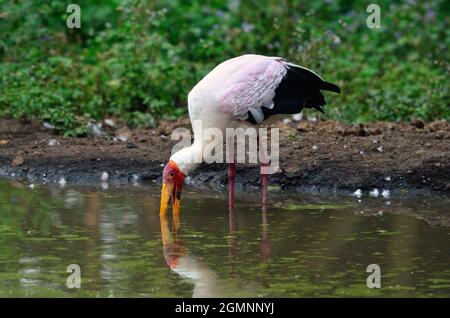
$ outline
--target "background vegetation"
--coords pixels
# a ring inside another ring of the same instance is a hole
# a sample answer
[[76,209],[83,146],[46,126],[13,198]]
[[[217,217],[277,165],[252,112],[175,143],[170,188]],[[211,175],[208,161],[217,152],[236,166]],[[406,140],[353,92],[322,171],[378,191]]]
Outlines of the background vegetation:
[[[363,122],[375,120],[450,119],[449,92],[450,3],[444,0],[408,1],[376,0],[382,10],[382,28],[378,30],[366,27],[366,7],[370,2],[345,0],[325,1],[238,0],[218,1],[158,0],[148,1],[126,0],[29,1],[0,0],[0,116],[38,119],[50,122],[66,135],[83,135],[88,121],[114,116],[131,125],[152,126],[159,118],[180,116],[186,113],[186,96],[193,85],[218,63],[231,57],[245,53],[254,53],[281,56],[310,68],[342,87],[344,93],[339,96],[328,95],[327,117],[350,122]],[[71,1],[81,6],[81,29],[68,29],[66,7]]]

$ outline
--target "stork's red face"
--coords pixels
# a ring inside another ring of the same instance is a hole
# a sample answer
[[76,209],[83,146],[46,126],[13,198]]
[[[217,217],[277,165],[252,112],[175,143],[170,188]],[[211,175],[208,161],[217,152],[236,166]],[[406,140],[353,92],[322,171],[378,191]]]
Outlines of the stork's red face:
[[161,197],[160,214],[166,214],[170,200],[172,199],[173,214],[178,214],[180,209],[180,205],[182,188],[185,176],[180,170],[177,165],[174,161],[170,161],[166,165],[163,171],[163,184],[162,186]]

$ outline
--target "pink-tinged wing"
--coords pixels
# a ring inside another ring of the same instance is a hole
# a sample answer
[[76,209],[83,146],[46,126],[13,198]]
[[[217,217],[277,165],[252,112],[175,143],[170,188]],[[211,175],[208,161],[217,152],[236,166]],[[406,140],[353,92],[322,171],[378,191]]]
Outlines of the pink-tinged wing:
[[245,63],[246,64],[230,76],[233,76],[230,87],[226,89],[220,101],[221,108],[224,112],[242,120],[248,119],[248,112],[251,113],[255,121],[259,123],[263,121],[264,117],[261,107],[272,108],[274,107],[273,99],[275,95],[275,91],[285,75],[287,71],[283,63],[283,59],[258,56],[254,56]]

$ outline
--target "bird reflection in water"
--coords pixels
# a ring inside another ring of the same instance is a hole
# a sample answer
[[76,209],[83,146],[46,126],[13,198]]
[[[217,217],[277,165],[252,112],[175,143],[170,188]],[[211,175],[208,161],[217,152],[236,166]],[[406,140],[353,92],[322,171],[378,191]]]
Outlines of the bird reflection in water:
[[178,235],[179,223],[179,214],[173,214],[172,230],[170,230],[169,225],[167,214],[160,216],[161,233],[163,245],[163,254],[168,266],[172,269],[176,268],[178,264],[181,257],[185,256],[185,251],[184,244],[182,240]]
[[179,233],[180,228],[179,224],[179,214],[173,214],[172,230],[170,230],[167,214],[160,215],[161,233],[163,245],[163,254],[167,264],[171,270],[175,272],[182,277],[190,279],[194,284],[193,294],[192,297],[219,297],[221,294],[218,289],[217,276],[215,272],[205,266],[194,256],[187,255],[181,235]]
[[[180,233],[181,228],[180,217],[179,213],[173,214],[172,225],[171,228],[168,219],[168,214],[160,214],[161,235],[163,246],[163,255],[168,266],[173,271],[182,277],[189,279],[194,283],[193,297],[219,297],[224,293],[220,289],[217,274],[211,269],[204,265],[200,259],[194,256],[187,254],[182,237]],[[229,207],[229,234],[228,238],[229,252],[229,262],[231,266],[230,278],[235,277],[235,273],[237,238],[237,229],[234,207]],[[270,252],[270,248],[266,208],[263,204],[262,213],[262,226],[261,261],[264,262],[269,258]]]

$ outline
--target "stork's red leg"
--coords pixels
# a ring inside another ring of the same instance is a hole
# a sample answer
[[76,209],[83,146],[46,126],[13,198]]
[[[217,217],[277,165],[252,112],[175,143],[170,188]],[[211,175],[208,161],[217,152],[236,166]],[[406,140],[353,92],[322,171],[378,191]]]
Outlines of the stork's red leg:
[[235,163],[228,163],[228,176],[229,182],[228,180],[229,196],[229,207],[230,209],[233,208],[234,204],[234,184],[236,172],[236,168]]
[[261,170],[262,190],[262,203],[264,210],[266,205],[267,199],[267,193],[268,177],[269,165],[270,167],[269,159],[267,158],[265,146],[258,135],[257,139],[259,155],[260,157],[261,166]]

